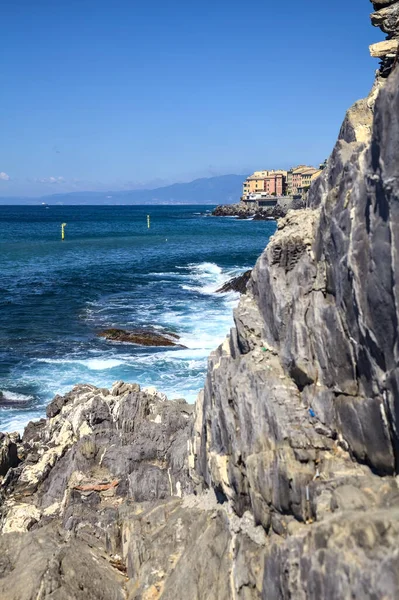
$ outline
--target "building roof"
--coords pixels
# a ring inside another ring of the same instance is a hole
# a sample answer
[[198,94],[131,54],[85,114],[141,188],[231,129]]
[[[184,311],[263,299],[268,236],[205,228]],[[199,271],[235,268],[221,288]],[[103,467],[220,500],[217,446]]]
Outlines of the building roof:
[[315,171],[312,175],[312,179],[316,179],[322,172],[323,170],[321,169],[319,169]]
[[267,177],[278,175],[282,175],[286,176],[287,175],[287,171],[283,170],[264,170],[262,171],[256,171],[250,176],[246,178],[246,181],[263,179]]
[[301,165],[297,167],[291,169],[292,174],[311,174],[318,170],[315,167],[303,165]]

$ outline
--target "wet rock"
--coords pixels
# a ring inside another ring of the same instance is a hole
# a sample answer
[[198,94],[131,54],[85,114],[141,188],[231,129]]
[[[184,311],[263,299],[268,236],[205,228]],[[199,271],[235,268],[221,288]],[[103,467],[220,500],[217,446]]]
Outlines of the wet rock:
[[184,347],[178,343],[179,337],[177,334],[168,332],[166,333],[161,333],[151,330],[139,330],[129,331],[121,329],[111,328],[103,331],[98,334],[99,337],[103,337],[111,341],[131,343],[143,346],[173,346]]
[[249,270],[240,275],[235,277],[228,281],[222,286],[215,292],[218,293],[237,292],[241,294],[245,294],[246,292],[247,284],[250,278],[251,274],[251,270]]

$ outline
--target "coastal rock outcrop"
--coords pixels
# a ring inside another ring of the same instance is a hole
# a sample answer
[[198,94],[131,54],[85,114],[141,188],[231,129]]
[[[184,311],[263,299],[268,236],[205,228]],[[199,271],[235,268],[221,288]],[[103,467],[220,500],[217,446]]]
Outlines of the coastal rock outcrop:
[[177,342],[180,338],[177,334],[169,332],[160,332],[148,329],[129,331],[123,329],[111,328],[102,331],[97,335],[111,341],[120,342],[131,343],[143,346],[167,346],[165,347],[174,346],[182,346]]
[[189,476],[189,447],[194,407],[181,400],[168,401],[164,395],[153,388],[140,389],[139,385],[116,382],[110,390],[81,384],[64,396],[56,396],[47,409],[47,419],[28,425],[21,440],[17,435],[14,442],[6,436],[1,440],[2,472],[0,478],[0,597],[4,600],[58,599],[107,600],[204,599],[231,600],[231,582],[237,580],[244,591],[237,598],[249,598],[244,590],[261,589],[262,582],[258,562],[264,553],[266,536],[263,528],[255,525],[252,515],[248,513],[241,520],[228,506],[220,507],[214,492],[200,492],[196,479]]
[[129,543],[129,535],[124,528],[124,522],[139,522],[140,504],[150,504],[155,511],[157,502],[179,500],[183,493],[190,494],[195,486],[189,477],[187,447],[191,428],[193,407],[182,400],[169,401],[153,388],[140,389],[139,385],[116,382],[111,390],[81,384],[64,396],[56,396],[47,409],[47,419],[28,426],[22,438],[13,441],[6,435],[0,441],[0,474],[2,478],[0,489],[1,532],[0,539],[0,595],[2,599],[63,598],[126,599],[127,557],[122,546]]
[[254,220],[274,220],[285,216],[289,210],[296,210],[304,207],[305,203],[300,199],[296,199],[292,201],[278,202],[276,205],[267,207],[259,207],[241,202],[237,204],[221,205],[217,206],[212,212],[212,216],[219,216],[236,217],[240,219],[246,219],[251,218]]
[[249,281],[251,276],[252,270],[248,270],[243,273],[229,280],[225,283],[218,289],[215,291],[218,293],[237,292],[241,294],[246,293],[247,285]]
[[[10,448],[18,448],[11,442],[4,444],[11,468],[1,486],[12,493],[12,499],[3,502],[1,527],[3,531],[24,531],[47,516],[62,515],[64,524],[69,531],[80,524],[80,508],[79,495],[90,496],[90,504],[96,505],[96,513],[100,512],[102,502],[109,508],[124,496],[138,502],[167,498],[174,495],[181,496],[183,490],[191,491],[192,485],[188,475],[187,446],[193,407],[182,400],[170,402],[153,388],[140,389],[139,385],[116,382],[110,391],[89,385],[79,385],[64,396],[56,396],[47,408],[47,419],[28,426],[18,447],[25,460],[19,466],[14,465],[16,451],[10,453]],[[98,522],[98,514],[93,514],[94,520]]]

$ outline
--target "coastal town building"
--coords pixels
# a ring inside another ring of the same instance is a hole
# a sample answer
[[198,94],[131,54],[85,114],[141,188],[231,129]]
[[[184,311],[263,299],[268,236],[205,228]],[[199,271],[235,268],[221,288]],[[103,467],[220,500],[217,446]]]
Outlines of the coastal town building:
[[298,181],[299,174],[300,170],[306,168],[306,165],[299,165],[296,167],[294,167],[290,169],[287,173],[287,192],[289,195],[293,193],[292,191],[294,187],[294,173],[295,175],[295,183],[299,182]]
[[272,195],[280,196],[285,195],[286,189],[286,183],[287,171],[269,171],[268,175],[265,179],[265,191]]
[[256,171],[243,182],[243,198],[251,194],[265,192],[271,195],[284,195],[286,191],[286,185],[287,171],[281,170],[266,170],[262,171]]
[[242,201],[248,203],[262,203],[266,202],[271,205],[273,202],[273,198],[279,198],[288,196],[292,198],[305,198],[308,190],[311,184],[320,174],[326,163],[323,163],[318,169],[314,167],[306,165],[299,165],[290,169],[289,171],[281,170],[268,170],[256,171],[243,182],[243,188]]
[[287,174],[287,193],[290,195],[294,195],[298,194],[303,195],[311,185],[312,178],[316,173],[320,174],[321,170],[316,168],[305,165],[300,165],[296,167],[289,170]]

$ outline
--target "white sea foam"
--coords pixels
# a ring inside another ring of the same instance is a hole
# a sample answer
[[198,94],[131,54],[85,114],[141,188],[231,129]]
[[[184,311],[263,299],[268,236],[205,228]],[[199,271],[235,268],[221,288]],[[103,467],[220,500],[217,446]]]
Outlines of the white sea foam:
[[[224,271],[217,265],[213,263],[202,263],[198,265],[192,265],[192,270],[190,274],[191,282],[182,284],[180,288],[190,291],[206,295],[212,295],[228,281],[248,269],[244,267],[238,268],[232,268]],[[240,294],[233,292],[223,293],[224,302],[228,302],[228,308],[231,309],[236,303]],[[217,315],[218,321],[221,315]],[[218,292],[217,297],[220,297]]]
[[28,420],[42,416],[45,404],[56,394],[64,394],[79,382],[89,382],[100,387],[110,387],[115,380],[122,379],[145,386],[155,386],[172,398],[184,397],[188,402],[194,402],[204,383],[208,356],[225,338],[233,324],[232,310],[238,301],[239,295],[235,293],[215,293],[225,282],[245,270],[243,266],[224,269],[211,261],[177,267],[174,271],[148,275],[150,280],[163,281],[181,292],[175,293],[157,294],[142,297],[140,289],[120,292],[114,295],[106,295],[95,301],[88,302],[80,317],[92,327],[120,326],[122,317],[124,328],[150,325],[160,330],[174,331],[180,335],[180,343],[186,348],[146,348],[124,344],[114,345],[101,339],[94,340],[91,346],[86,343],[60,356],[39,358],[31,362],[28,369],[11,374],[9,381],[18,380],[22,387],[39,390],[38,406],[21,411],[10,410],[2,420],[2,429],[21,430]]
[[[2,389],[4,390],[0,390],[8,400],[16,403],[26,403],[31,401],[35,398],[33,396],[19,393],[12,392],[6,389]],[[0,404],[1,406],[1,401]]]
[[124,364],[124,360],[108,359],[90,359],[83,361],[79,361],[79,363],[91,370],[102,370],[113,369]]
[[[15,432],[22,434],[28,422],[30,417],[27,417],[25,412],[14,412],[10,413],[9,412],[9,416],[3,419],[1,425],[2,431]],[[35,418],[39,418],[39,413],[32,416]]]
[[38,359],[38,362],[42,362],[50,364],[57,364],[61,365],[68,364],[74,364],[80,365],[88,369],[93,370],[103,370],[112,369],[119,366],[125,364],[125,359],[114,359],[110,358],[106,359],[105,358],[101,359],[52,359],[46,358],[44,359]]

